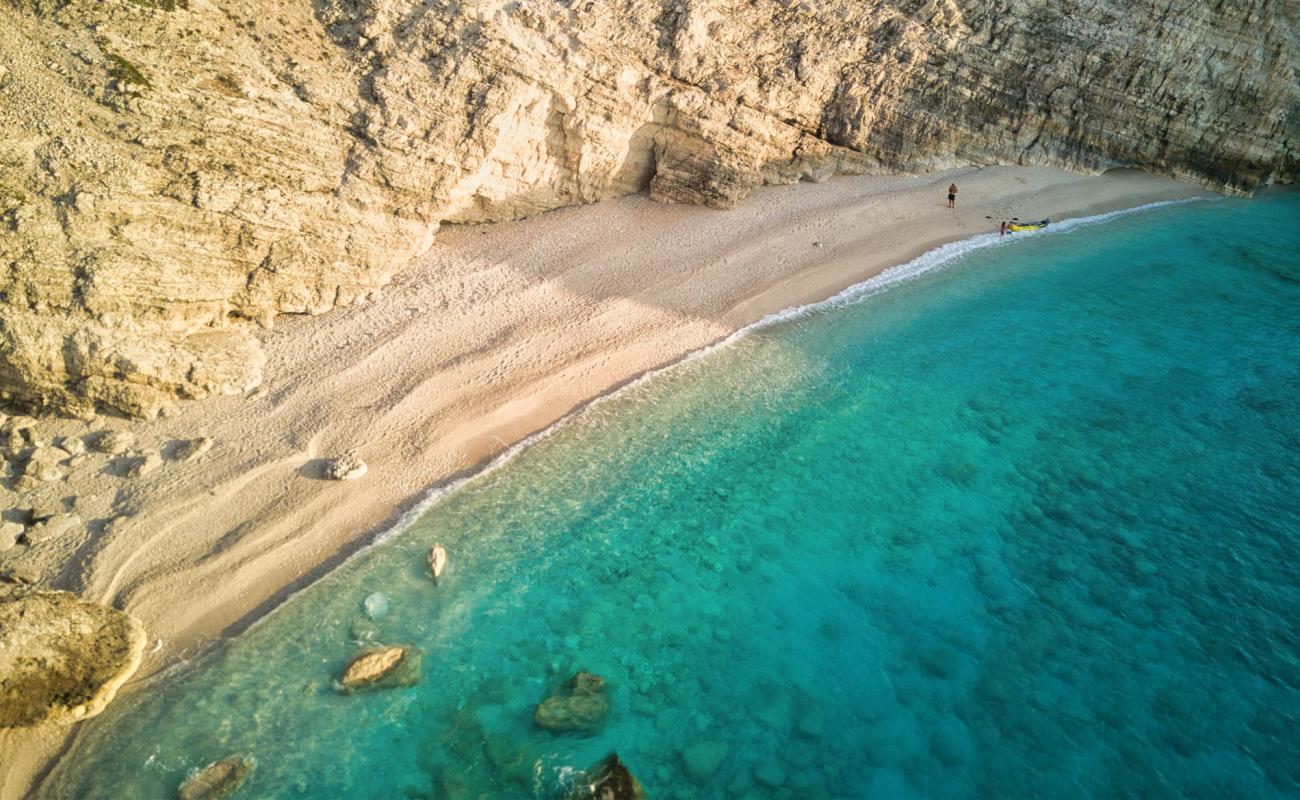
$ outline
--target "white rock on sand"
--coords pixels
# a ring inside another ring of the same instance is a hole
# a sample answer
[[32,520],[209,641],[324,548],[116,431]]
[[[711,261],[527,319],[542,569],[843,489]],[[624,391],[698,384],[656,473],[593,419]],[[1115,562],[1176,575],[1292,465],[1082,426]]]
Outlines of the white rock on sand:
[[210,450],[214,443],[212,438],[204,436],[183,441],[176,448],[174,455],[176,460],[189,463],[196,460]]
[[145,450],[127,470],[126,475],[131,478],[140,477],[151,473],[163,464],[163,460],[159,452],[155,450]]
[[368,470],[367,464],[357,456],[349,454],[332,460],[326,465],[325,474],[329,479],[342,481],[358,479],[364,476]]
[[95,451],[112,455],[120,455],[135,445],[135,436],[129,431],[108,431],[101,434],[91,441],[91,446]]
[[72,514],[57,514],[42,522],[32,526],[26,533],[26,539],[31,544],[39,544],[59,538],[81,527],[82,521],[78,515]]
[[24,534],[25,529],[24,525],[11,521],[0,522],[0,553],[13,548],[17,543],[19,538]]

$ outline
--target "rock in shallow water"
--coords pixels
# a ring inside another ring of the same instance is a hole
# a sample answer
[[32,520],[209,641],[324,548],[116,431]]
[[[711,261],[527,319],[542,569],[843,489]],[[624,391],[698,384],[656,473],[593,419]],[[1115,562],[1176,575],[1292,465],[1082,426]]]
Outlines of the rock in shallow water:
[[46,722],[70,723],[98,714],[113,698],[117,690],[138,668],[145,643],[145,631],[138,621],[126,613],[103,605],[82,601],[69,592],[34,592],[0,595],[0,727],[34,725]]
[[427,561],[430,571],[435,583],[441,578],[447,562],[447,553],[445,549],[442,545],[438,544],[432,547],[429,552],[427,557]]
[[232,756],[212,763],[191,775],[180,787],[177,794],[178,800],[214,800],[228,795],[238,788],[253,769],[253,764],[240,756]]
[[683,749],[682,758],[688,777],[698,783],[705,783],[713,777],[730,752],[730,746],[724,741],[700,741],[692,744]]
[[572,732],[590,734],[598,731],[603,724],[609,710],[609,702],[604,689],[604,679],[600,676],[586,672],[578,672],[569,682],[566,693],[551,696],[538,705],[534,714],[534,720],[538,727],[557,733]]
[[577,779],[566,800],[646,800],[646,793],[640,783],[622,763],[615,753],[611,753]]
[[368,595],[363,602],[363,607],[367,617],[373,620],[381,619],[386,616],[389,610],[389,603],[386,595],[380,592],[375,592]]
[[420,678],[420,652],[414,648],[403,646],[388,646],[369,649],[361,652],[351,659],[339,679],[340,686],[345,693],[349,693],[374,689],[395,688],[414,685]]

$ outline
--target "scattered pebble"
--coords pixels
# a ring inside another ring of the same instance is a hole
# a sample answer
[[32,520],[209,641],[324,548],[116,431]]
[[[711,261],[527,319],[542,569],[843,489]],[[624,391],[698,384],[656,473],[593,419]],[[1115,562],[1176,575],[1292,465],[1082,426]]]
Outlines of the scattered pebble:
[[58,538],[81,526],[82,522],[81,518],[74,514],[58,514],[28,529],[24,535],[29,544],[38,544]]
[[213,439],[205,436],[182,441],[175,450],[175,459],[184,462],[191,462],[197,459],[210,450],[213,445]]
[[14,566],[6,569],[0,572],[0,582],[4,582],[19,585],[33,585],[39,582],[41,575],[36,569],[30,567]]
[[6,551],[16,546],[20,537],[24,535],[25,526],[15,522],[10,521],[0,522],[0,552]]
[[62,498],[54,497],[45,497],[34,500],[27,513],[29,518],[32,522],[40,522],[65,512],[66,504]]
[[120,455],[135,445],[135,436],[128,431],[107,431],[98,436],[91,442],[91,446],[94,450],[111,455]]
[[38,481],[48,482],[60,480],[64,477],[64,473],[62,469],[56,465],[43,460],[33,459],[29,461],[24,470],[24,476],[32,478]]
[[155,450],[148,450],[143,452],[139,458],[128,468],[126,475],[131,478],[139,477],[148,474],[152,472],[162,465],[163,460],[159,452]]
[[64,436],[59,439],[57,443],[58,447],[72,456],[80,455],[86,453],[86,447],[84,442],[80,437]]

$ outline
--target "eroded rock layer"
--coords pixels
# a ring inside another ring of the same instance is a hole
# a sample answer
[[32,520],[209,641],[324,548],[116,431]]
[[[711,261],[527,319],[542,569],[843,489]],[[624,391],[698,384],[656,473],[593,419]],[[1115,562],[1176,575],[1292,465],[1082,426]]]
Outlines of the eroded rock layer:
[[501,220],[646,189],[663,200],[731,207],[759,184],[824,178],[839,172],[926,170],[967,163],[1046,163],[1088,172],[1133,165],[1240,193],[1296,174],[1299,117],[1296,6],[1272,0],[1220,3],[1006,0],[807,0],[559,0],[317,0],[311,3],[197,0],[13,0],[0,6],[0,381],[13,400],[66,413],[89,412],[96,404],[139,415],[155,415],[174,399],[243,391],[259,383],[262,358],[254,331],[284,313],[317,313],[363,300],[430,243],[439,223]]

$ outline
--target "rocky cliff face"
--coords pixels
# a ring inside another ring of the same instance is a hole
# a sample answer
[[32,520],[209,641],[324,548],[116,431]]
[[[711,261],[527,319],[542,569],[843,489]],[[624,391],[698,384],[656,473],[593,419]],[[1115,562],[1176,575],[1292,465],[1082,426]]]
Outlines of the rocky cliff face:
[[1271,0],[1215,3],[1010,0],[568,0],[323,0],[284,4],[263,0],[8,0],[0,5],[0,382],[11,400],[65,413],[87,413],[97,405],[139,415],[157,414],[176,398],[243,391],[259,383],[261,359],[254,330],[284,313],[318,313],[363,300],[429,244],[439,223],[502,220],[643,189],[663,200],[731,207],[759,184],[816,180],[841,172],[926,170],[973,162],[1053,164],[1087,172],[1134,165],[1239,193],[1295,176],[1300,129],[1296,6]]

